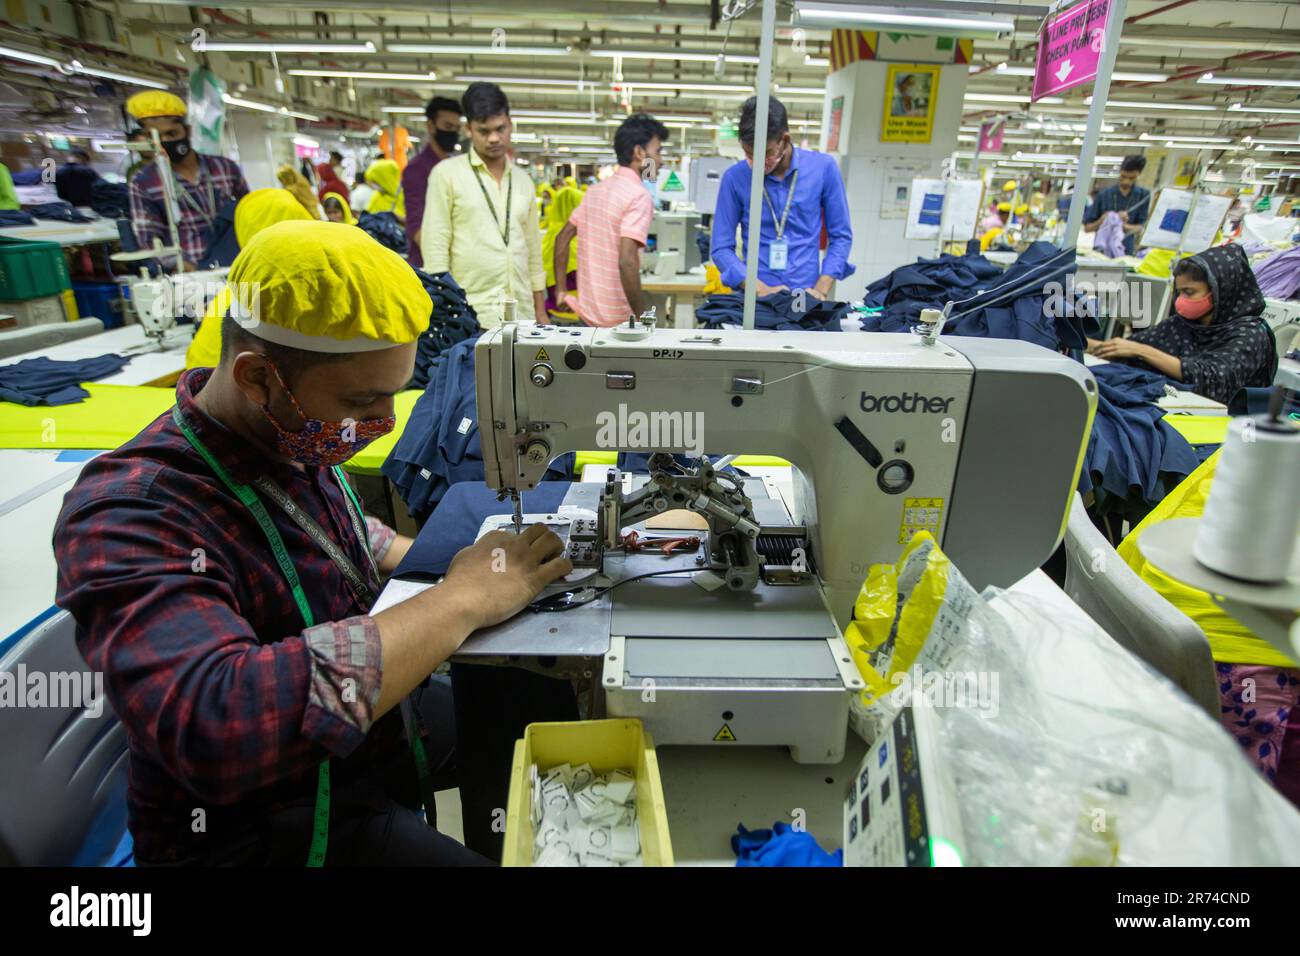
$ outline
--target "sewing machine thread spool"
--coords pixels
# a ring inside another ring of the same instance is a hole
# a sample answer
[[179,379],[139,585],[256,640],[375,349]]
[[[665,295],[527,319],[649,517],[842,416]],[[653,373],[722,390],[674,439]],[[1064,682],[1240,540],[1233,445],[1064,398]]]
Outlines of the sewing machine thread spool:
[[1222,574],[1247,581],[1272,584],[1287,577],[1295,558],[1297,533],[1300,529],[1300,501],[1297,497],[1297,478],[1300,473],[1300,431],[1283,421],[1261,416],[1235,418],[1230,424],[1218,467],[1193,547],[1193,555],[1203,566]]

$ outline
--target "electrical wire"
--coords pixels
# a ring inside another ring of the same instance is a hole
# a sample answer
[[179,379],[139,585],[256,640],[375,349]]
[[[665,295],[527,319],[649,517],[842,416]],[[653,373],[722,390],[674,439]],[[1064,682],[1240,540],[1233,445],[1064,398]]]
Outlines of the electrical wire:
[[561,612],[583,607],[614,590],[618,586],[651,577],[673,574],[692,574],[701,569],[693,568],[675,568],[643,573],[615,581],[603,587],[578,590],[592,590],[590,596],[579,602],[549,604],[562,596],[570,596],[577,592],[570,591],[560,592],[527,605],[527,608],[535,613],[542,612]]

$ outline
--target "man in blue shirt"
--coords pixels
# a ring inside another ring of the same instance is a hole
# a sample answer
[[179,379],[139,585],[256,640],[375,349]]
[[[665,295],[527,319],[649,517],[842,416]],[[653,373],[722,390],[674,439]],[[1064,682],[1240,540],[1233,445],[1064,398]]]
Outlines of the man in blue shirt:
[[1123,224],[1125,255],[1134,255],[1136,248],[1136,235],[1142,231],[1149,215],[1151,195],[1149,190],[1135,184],[1146,164],[1145,156],[1131,154],[1122,161],[1118,183],[1100,191],[1084,213],[1084,229],[1088,232],[1096,232],[1107,212],[1113,211],[1118,213]]
[[[757,290],[760,296],[780,291],[805,289],[821,300],[830,294],[835,280],[849,276],[856,270],[847,262],[853,238],[844,186],[836,163],[832,156],[793,147],[785,108],[776,98],[770,98],[764,175]],[[712,225],[711,257],[727,287],[742,288],[746,274],[744,251],[737,255],[736,226],[741,226],[740,246],[743,250],[747,237],[757,98],[752,96],[742,107],[738,134],[747,159],[729,168],[722,177]],[[829,239],[825,260],[821,260],[819,247],[823,220]]]

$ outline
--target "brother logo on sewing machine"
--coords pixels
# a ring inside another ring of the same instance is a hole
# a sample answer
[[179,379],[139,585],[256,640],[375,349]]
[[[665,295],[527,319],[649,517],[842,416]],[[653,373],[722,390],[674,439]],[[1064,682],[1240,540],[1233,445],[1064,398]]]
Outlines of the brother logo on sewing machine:
[[910,414],[915,413],[927,413],[934,414],[947,413],[954,398],[927,397],[917,393],[887,396],[870,395],[863,391],[860,400],[861,411],[869,413],[877,412]]

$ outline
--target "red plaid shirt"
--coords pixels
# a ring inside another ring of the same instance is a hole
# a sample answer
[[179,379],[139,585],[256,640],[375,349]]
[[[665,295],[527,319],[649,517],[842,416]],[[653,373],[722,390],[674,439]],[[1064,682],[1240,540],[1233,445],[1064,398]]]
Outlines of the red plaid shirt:
[[[240,199],[250,191],[241,169],[236,163],[223,157],[197,154],[201,175],[196,184],[175,175],[178,207],[177,226],[183,257],[193,263],[200,263],[213,238],[213,225],[218,211],[231,199]],[[159,167],[151,161],[130,180],[128,193],[133,231],[142,249],[151,248],[155,237],[165,246],[171,243],[165,209],[165,196]],[[208,193],[208,183],[212,185],[212,198]]]
[[[404,746],[397,709],[373,720],[382,675],[378,629],[329,557],[274,502],[264,502],[289,551],[317,624],[307,629],[270,547],[251,512],[232,495],[186,440],[168,412],[120,448],[90,461],[66,497],[53,537],[59,569],[57,603],[75,616],[79,648],[92,670],[104,672],[108,700],[128,731],[130,756],[128,804],[136,855],[143,861],[202,860],[234,841],[255,839],[270,810],[315,801],[318,765],[330,756],[335,806],[359,788],[373,792],[373,782]],[[238,483],[266,474],[338,541],[358,568],[366,567],[365,545],[353,532],[343,492],[327,469],[269,463],[245,442],[199,410],[193,399],[212,371],[199,368],[183,374],[177,388],[177,402],[202,442]],[[376,559],[390,546],[395,533],[368,518]],[[193,832],[202,817],[205,832]]]

